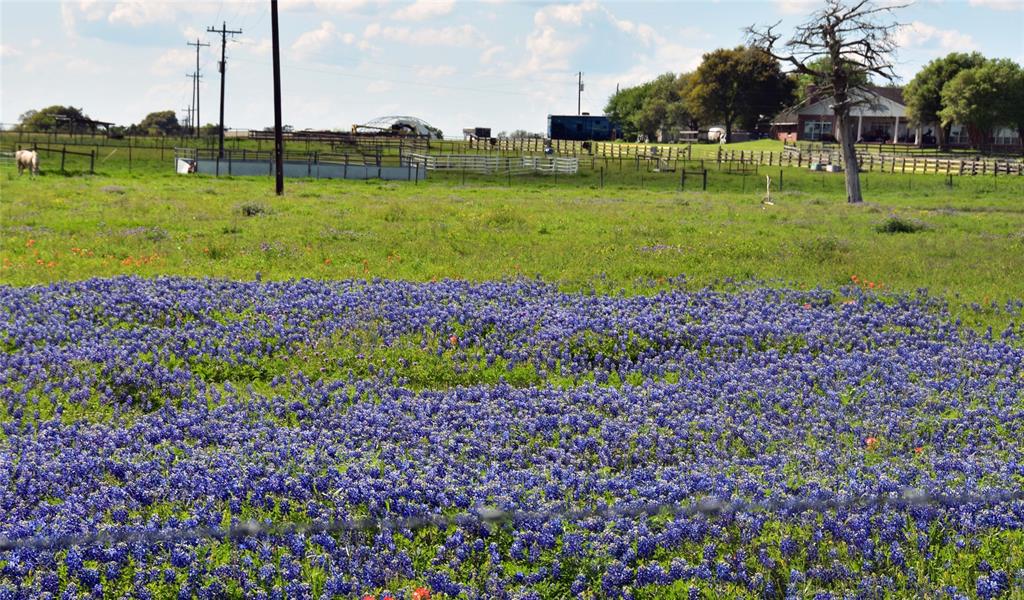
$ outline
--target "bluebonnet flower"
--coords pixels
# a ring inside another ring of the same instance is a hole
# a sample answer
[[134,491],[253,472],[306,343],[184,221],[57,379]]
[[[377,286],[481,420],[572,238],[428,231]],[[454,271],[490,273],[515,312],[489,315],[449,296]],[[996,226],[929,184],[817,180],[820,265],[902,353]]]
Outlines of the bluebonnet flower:
[[[815,523],[796,513],[655,518],[627,511],[641,503],[687,503],[694,497],[755,501],[797,499],[831,502],[916,488],[935,493],[983,493],[990,487],[1014,488],[1024,474],[1020,404],[1023,329],[1013,326],[990,338],[954,323],[940,302],[922,295],[878,297],[858,289],[801,291],[751,286],[728,291],[669,289],[647,297],[572,293],[535,281],[437,283],[329,281],[255,282],[125,277],[20,288],[0,285],[0,396],[5,452],[0,451],[0,535],[19,539],[51,528],[56,535],[123,530],[154,534],[251,518],[269,521],[420,517],[491,505],[515,513],[565,513],[592,506],[628,509],[614,519],[552,517],[513,519],[495,526],[468,521],[424,538],[412,531],[269,535],[233,540],[223,564],[206,564],[204,542],[103,544],[6,556],[0,580],[33,572],[41,591],[62,566],[87,595],[95,572],[109,589],[135,589],[160,580],[189,594],[217,594],[209,580],[236,580],[246,595],[302,596],[306,567],[326,572],[325,593],[353,595],[400,577],[470,594],[532,593],[587,568],[589,589],[607,585],[625,595],[629,585],[728,580],[751,589],[770,588],[772,570],[801,567],[800,578],[829,585],[836,595],[899,595],[892,576],[904,569],[908,550],[930,562],[938,549],[928,535],[907,539],[908,526],[924,532],[939,522],[962,553],[976,552],[991,532],[1024,528],[1018,504],[908,507],[885,505],[828,511]],[[483,591],[469,588],[454,576],[485,551],[493,569]],[[1007,566],[992,557],[973,592],[1008,589]],[[425,539],[440,541],[417,551],[454,573],[427,573],[405,550]],[[435,356],[451,367],[451,381],[422,380],[422,360]],[[508,562],[528,559],[537,565],[519,578],[504,573]],[[766,545],[765,531],[781,531],[780,564]],[[854,573],[833,552],[840,543],[863,568]],[[693,567],[676,555],[682,547],[697,548]],[[667,569],[649,560],[662,555],[672,560]],[[867,457],[863,439],[881,440]],[[804,550],[813,565],[792,562]]]

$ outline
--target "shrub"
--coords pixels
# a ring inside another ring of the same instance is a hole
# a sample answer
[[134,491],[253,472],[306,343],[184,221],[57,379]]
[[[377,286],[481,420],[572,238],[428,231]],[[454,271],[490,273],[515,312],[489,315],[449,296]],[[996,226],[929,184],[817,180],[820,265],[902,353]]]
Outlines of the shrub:
[[242,215],[248,217],[257,216],[266,213],[267,209],[264,205],[257,203],[248,203],[241,206],[240,211]]
[[927,225],[919,220],[906,218],[895,215],[892,215],[877,227],[877,231],[881,233],[915,233],[927,229]]

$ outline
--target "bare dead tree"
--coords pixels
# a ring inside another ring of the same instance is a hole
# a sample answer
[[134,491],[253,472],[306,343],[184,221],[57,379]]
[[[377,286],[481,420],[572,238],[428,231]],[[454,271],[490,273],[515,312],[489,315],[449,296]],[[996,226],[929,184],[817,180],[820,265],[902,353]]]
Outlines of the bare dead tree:
[[896,47],[895,34],[900,24],[883,20],[907,5],[876,4],[870,0],[826,0],[824,7],[813,14],[809,20],[795,29],[791,38],[783,44],[782,35],[775,30],[780,23],[762,28],[752,26],[745,29],[750,45],[759,47],[795,72],[810,75],[817,84],[815,93],[818,98],[829,99],[837,122],[835,134],[840,144],[840,153],[844,168],[848,203],[863,202],[850,113],[854,107],[876,103],[877,99],[866,83],[872,75],[891,83],[896,77],[891,64]]

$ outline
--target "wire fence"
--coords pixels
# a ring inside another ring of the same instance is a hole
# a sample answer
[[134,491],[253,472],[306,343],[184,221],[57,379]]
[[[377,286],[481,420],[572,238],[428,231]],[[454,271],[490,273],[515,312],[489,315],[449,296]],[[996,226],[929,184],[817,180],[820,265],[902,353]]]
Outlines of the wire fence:
[[274,535],[416,530],[430,527],[445,528],[452,525],[497,525],[554,520],[577,521],[594,518],[607,519],[662,516],[689,517],[702,516],[712,518],[738,514],[767,513],[788,516],[811,512],[821,513],[836,510],[880,508],[886,506],[901,508],[932,506],[953,509],[967,506],[990,507],[1009,502],[1024,500],[1024,490],[992,490],[977,494],[935,494],[914,488],[906,488],[898,492],[838,499],[792,498],[771,501],[725,500],[705,498],[685,503],[630,503],[617,506],[598,506],[586,509],[557,509],[546,511],[509,511],[498,508],[486,507],[451,515],[430,515],[396,518],[360,518],[341,520],[302,522],[295,520],[263,521],[245,521],[229,527],[200,526],[159,531],[119,528],[78,535],[44,536],[0,540],[0,553],[24,549],[60,549],[93,544],[180,542],[199,539],[232,540],[261,535]]

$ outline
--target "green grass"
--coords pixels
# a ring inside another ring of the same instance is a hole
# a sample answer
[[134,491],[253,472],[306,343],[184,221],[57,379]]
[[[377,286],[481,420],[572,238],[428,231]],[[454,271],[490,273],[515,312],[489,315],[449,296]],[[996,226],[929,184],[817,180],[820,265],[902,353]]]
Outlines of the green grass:
[[458,174],[441,175],[421,183],[288,180],[284,198],[274,196],[270,178],[221,178],[172,175],[169,170],[68,177],[50,173],[33,180],[6,167],[0,173],[0,282],[22,285],[122,274],[207,276],[250,279],[259,271],[265,279],[394,277],[419,281],[444,278],[489,279],[539,276],[568,288],[637,289],[662,278],[685,275],[692,286],[714,285],[724,279],[761,279],[808,287],[847,285],[853,276],[900,292],[925,287],[957,304],[975,302],[985,306],[1024,296],[1024,178],[959,178],[950,189],[941,177],[870,174],[865,179],[869,202],[857,207],[842,202],[842,178],[786,169],[786,191],[773,193],[774,207],[760,204],[764,189],[752,190],[756,178],[712,172],[710,186],[722,192],[678,191],[678,173],[608,172],[602,189],[594,172],[569,177],[507,181],[469,177],[464,186]]

